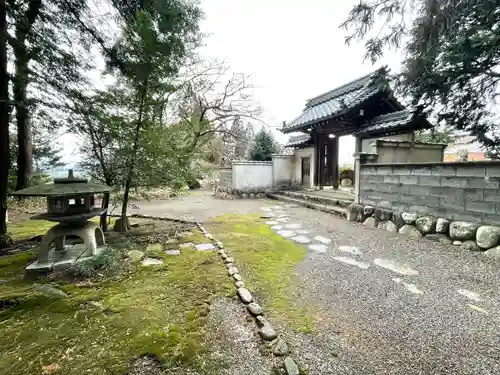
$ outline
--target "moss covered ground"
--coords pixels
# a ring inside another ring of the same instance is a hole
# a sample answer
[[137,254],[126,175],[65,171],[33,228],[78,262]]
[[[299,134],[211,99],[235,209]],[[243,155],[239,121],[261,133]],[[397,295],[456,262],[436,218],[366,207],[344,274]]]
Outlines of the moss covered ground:
[[[210,303],[214,298],[232,293],[230,282],[213,252],[197,252],[192,249],[183,249],[182,256],[168,256],[156,247],[152,247],[150,255],[164,258],[164,265],[148,267],[130,264],[121,273],[105,278],[75,281],[52,279],[29,281],[23,278],[24,267],[35,257],[32,252],[26,251],[0,257],[0,374],[32,375],[37,374],[127,374],[129,366],[135,358],[145,355],[155,356],[165,368],[193,368],[200,374],[217,373],[216,364],[205,361],[204,354],[209,346],[205,339],[206,319]],[[8,226],[14,239],[33,237],[44,233],[53,224],[48,222],[27,221]],[[34,284],[46,283],[67,293],[68,297],[62,298],[40,293]],[[128,238],[123,241],[129,249],[145,250],[148,246]],[[182,238],[182,242],[207,242],[193,229],[192,237]]]
[[259,214],[250,214],[246,215],[226,215],[216,218],[215,223],[206,228],[223,242],[228,251],[234,258],[241,271],[245,284],[259,299],[265,306],[266,310],[275,320],[279,320],[300,332],[311,332],[313,328],[313,313],[308,307],[298,306],[293,303],[294,295],[300,292],[300,286],[295,283],[294,279],[295,268],[304,258],[306,254],[306,249],[276,234],[260,219]]

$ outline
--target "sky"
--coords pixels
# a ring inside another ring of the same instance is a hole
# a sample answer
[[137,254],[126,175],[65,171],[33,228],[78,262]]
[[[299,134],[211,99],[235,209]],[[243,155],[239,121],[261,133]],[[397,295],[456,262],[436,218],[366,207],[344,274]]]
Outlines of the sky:
[[[345,20],[349,11],[360,0],[297,0],[293,1],[281,0],[200,0],[206,17],[201,26],[203,32],[209,34],[201,51],[202,56],[225,59],[231,67],[232,72],[251,74],[254,98],[263,108],[263,120],[273,131],[278,140],[283,143],[289,138],[277,130],[284,121],[290,121],[301,113],[306,100],[368,73],[386,63],[393,72],[399,69],[400,56],[392,52],[374,66],[369,61],[363,62],[363,44],[345,45],[344,40],[347,31],[339,29],[339,25]],[[350,137],[342,137],[340,141],[339,164],[353,163],[354,140]]]

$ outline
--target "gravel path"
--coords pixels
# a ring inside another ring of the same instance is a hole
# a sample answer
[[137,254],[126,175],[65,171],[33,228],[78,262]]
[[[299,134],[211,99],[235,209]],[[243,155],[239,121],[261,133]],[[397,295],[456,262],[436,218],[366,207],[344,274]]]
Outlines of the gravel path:
[[496,374],[500,373],[500,338],[497,333],[500,322],[500,303],[498,289],[500,282],[500,265],[485,258],[479,253],[466,252],[453,246],[445,246],[426,241],[411,240],[404,236],[362,226],[328,214],[298,207],[286,209],[290,214],[287,224],[300,224],[302,229],[310,231],[310,238],[319,235],[332,240],[325,253],[311,251],[309,256],[298,266],[296,276],[303,289],[299,303],[318,306],[324,312],[318,322],[314,335],[288,334],[300,363],[307,367],[309,375],[320,374]]
[[[310,375],[328,374],[391,375],[451,374],[478,375],[500,374],[500,337],[497,330],[500,325],[500,264],[486,258],[480,253],[467,252],[451,245],[447,246],[423,240],[419,241],[355,223],[324,213],[299,207],[280,207],[275,209],[280,215],[282,210],[290,216],[271,225],[285,226],[292,223],[291,228],[284,228],[283,234],[289,236],[291,231],[311,239],[314,248],[297,268],[294,276],[302,288],[297,305],[313,306],[320,312],[316,319],[316,331],[312,334],[295,333],[285,327],[279,327],[291,344],[295,357]],[[173,201],[151,202],[141,205],[141,213],[203,221],[227,213],[257,212],[264,202],[257,200],[224,201],[212,199],[208,191]],[[229,366],[228,374],[246,374],[253,365],[252,374],[269,374],[269,370],[258,357],[251,365],[244,359],[259,351],[248,343],[238,341],[234,338],[220,348],[229,357],[239,355]],[[220,305],[220,319],[226,323],[238,321],[234,308]],[[318,235],[325,238],[313,240]],[[248,332],[241,337],[250,337]]]

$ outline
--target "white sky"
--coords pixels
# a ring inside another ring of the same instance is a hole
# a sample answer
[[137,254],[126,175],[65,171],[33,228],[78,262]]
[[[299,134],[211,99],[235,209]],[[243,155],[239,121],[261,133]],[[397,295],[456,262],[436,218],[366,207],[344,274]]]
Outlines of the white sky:
[[[338,27],[345,19],[349,11],[359,0],[222,0],[201,0],[206,17],[202,24],[202,31],[211,35],[206,39],[202,54],[208,57],[225,58],[234,72],[252,74],[252,82],[255,87],[254,97],[264,109],[264,121],[271,127],[280,127],[283,120],[289,121],[301,113],[306,100],[372,71],[381,65],[386,64],[394,71],[398,71],[400,58],[392,53],[374,67],[368,61],[363,63],[363,46],[358,44],[350,46],[344,44],[345,31]],[[339,164],[352,163],[352,154],[354,150],[354,140],[350,137],[342,137],[340,141]],[[285,142],[288,137],[277,131],[273,131],[280,141]]]

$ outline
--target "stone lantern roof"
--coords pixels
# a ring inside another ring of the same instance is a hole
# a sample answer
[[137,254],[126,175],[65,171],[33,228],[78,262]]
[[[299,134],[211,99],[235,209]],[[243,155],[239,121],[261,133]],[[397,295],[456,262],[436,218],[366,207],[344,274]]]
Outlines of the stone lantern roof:
[[16,196],[33,196],[56,197],[60,197],[91,194],[102,193],[107,193],[111,191],[111,187],[101,184],[89,183],[87,179],[75,177],[73,174],[73,170],[69,169],[67,178],[55,178],[53,184],[42,184],[31,187],[13,192],[11,195]]

